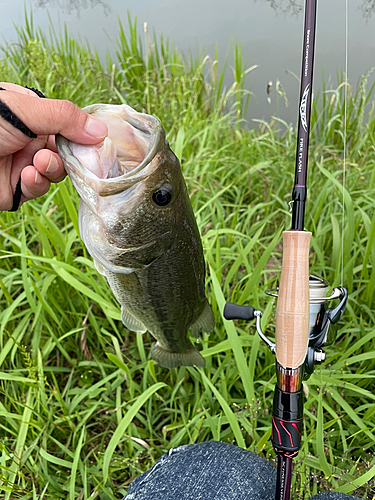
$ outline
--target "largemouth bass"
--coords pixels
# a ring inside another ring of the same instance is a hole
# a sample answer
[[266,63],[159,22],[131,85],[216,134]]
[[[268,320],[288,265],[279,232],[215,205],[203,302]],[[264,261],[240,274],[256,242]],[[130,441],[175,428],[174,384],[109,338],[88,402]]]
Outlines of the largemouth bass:
[[130,330],[141,333],[148,330],[157,341],[150,356],[164,367],[172,368],[182,365],[204,367],[204,360],[187,336],[189,329],[197,338],[201,331],[209,333],[214,327],[213,313],[205,295],[205,267],[200,236],[178,160],[169,147],[163,127],[155,117],[137,112],[126,105],[95,104],[84,108],[86,112],[105,122],[109,132],[108,137],[98,145],[80,145],[69,141],[61,136],[56,136],[56,145],[67,172],[81,198],[79,209],[79,228],[81,237],[93,259],[98,272],[105,276],[121,308],[122,323]]

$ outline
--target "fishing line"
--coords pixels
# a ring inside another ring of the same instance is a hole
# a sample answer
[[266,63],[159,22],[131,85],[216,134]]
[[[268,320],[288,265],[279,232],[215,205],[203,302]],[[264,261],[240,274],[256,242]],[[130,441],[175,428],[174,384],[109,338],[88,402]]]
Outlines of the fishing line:
[[344,279],[344,240],[345,218],[345,196],[346,174],[346,162],[347,140],[347,106],[348,84],[348,0],[345,0],[345,7],[346,5],[345,14],[345,70],[344,93],[344,129],[343,152],[343,168],[342,191],[342,226],[341,249],[341,285],[343,285]]

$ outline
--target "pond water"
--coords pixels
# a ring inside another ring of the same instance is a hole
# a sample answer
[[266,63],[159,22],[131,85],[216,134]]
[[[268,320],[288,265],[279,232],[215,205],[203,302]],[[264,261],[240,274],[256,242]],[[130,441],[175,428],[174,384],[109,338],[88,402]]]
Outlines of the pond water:
[[[48,30],[49,16],[57,29],[66,23],[70,34],[88,40],[103,57],[107,49],[113,48],[118,30],[118,16],[127,27],[127,12],[138,19],[141,33],[144,21],[148,23],[149,31],[155,30],[157,34],[167,36],[179,50],[197,55],[200,49],[213,57],[216,44],[219,51],[219,63],[224,61],[228,47],[240,41],[247,66],[257,64],[258,68],[247,75],[246,86],[255,94],[250,103],[249,119],[269,119],[273,114],[291,122],[296,122],[299,84],[293,73],[300,76],[303,21],[303,0],[106,0],[0,0],[0,32],[4,41],[9,42],[16,39],[13,23],[23,25],[25,8],[33,10],[34,24]],[[335,86],[337,72],[341,72],[345,65],[345,10],[346,0],[323,0],[318,3],[318,10],[314,90],[321,88],[323,69],[325,81]],[[348,5],[349,45],[349,81],[355,86],[360,76],[375,66],[375,11],[375,0],[349,0]],[[287,107],[284,99],[275,92],[275,80],[281,81],[289,102]],[[266,89],[269,81],[273,82],[270,104],[267,99]],[[371,74],[370,83],[375,79]]]

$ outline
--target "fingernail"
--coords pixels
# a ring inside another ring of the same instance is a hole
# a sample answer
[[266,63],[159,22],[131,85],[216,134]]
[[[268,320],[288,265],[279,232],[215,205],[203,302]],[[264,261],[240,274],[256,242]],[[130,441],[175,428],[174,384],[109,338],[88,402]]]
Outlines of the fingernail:
[[36,169],[35,176],[35,184],[41,184],[43,179],[42,178],[42,177],[38,171]]
[[107,125],[103,122],[90,116],[89,116],[86,122],[86,124],[85,129],[88,134],[91,135],[96,138],[103,138],[107,136],[108,132]]
[[49,174],[57,171],[59,167],[59,165],[58,161],[54,155],[52,153],[50,156],[49,162],[45,171],[45,172]]

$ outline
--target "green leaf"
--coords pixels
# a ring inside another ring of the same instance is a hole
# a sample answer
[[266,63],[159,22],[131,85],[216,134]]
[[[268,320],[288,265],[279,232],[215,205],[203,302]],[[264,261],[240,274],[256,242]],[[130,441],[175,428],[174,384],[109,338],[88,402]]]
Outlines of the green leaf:
[[[233,321],[228,321],[224,319],[224,324],[233,353],[241,380],[243,386],[245,391],[246,397],[249,403],[255,400],[254,389],[252,384],[248,375],[248,368],[240,340],[235,326]],[[212,281],[213,289],[220,313],[221,315],[224,309],[225,301],[223,293],[213,268],[210,265],[210,273]]]
[[206,376],[203,371],[200,371],[203,380],[205,384],[207,384],[216,397],[220,404],[227,418],[232,431],[236,440],[238,446],[246,450],[246,445],[240,429],[240,427],[237,418],[233,413],[230,408],[227,402],[217,389],[214,386]]
[[137,414],[140,409],[147,400],[157,391],[167,384],[160,382],[148,388],[145,392],[140,395],[128,410],[118,426],[111,439],[108,445],[104,455],[103,462],[103,481],[106,482],[108,478],[110,462],[115,449],[120,442],[127,428]]
[[40,456],[49,462],[55,464],[55,465],[65,467],[71,469],[73,465],[73,463],[63,459],[61,459],[49,453],[45,450],[42,448],[39,449]]

